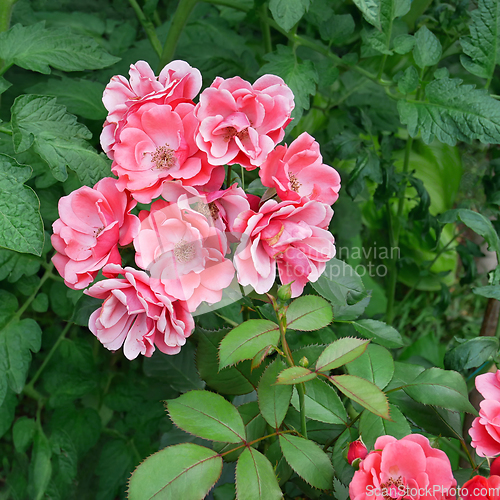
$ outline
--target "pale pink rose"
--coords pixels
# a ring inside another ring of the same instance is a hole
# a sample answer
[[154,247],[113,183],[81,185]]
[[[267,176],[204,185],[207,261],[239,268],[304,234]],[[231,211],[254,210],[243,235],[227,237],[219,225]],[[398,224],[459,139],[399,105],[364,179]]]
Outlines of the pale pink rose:
[[496,373],[487,373],[477,376],[475,380],[475,384],[476,388],[481,395],[486,399],[492,399],[500,402],[500,370],[497,370]]
[[453,476],[449,459],[443,451],[431,447],[428,439],[420,434],[411,434],[399,440],[391,436],[382,436],[375,441],[374,450],[361,461],[359,470],[355,472],[354,476],[349,486],[350,500],[399,500],[404,498],[416,500],[421,499],[450,500],[455,497],[457,483]]
[[[166,182],[163,186],[162,197],[169,202],[176,202],[182,194],[187,195],[187,200],[190,206],[207,217],[208,221],[221,231],[226,233],[227,236],[234,231],[234,224],[239,214],[250,209],[250,204],[248,200],[248,195],[235,183],[229,189],[205,192],[206,191],[199,191],[193,187],[184,185],[177,181],[175,182]],[[232,241],[237,241],[233,236]]]
[[206,161],[206,154],[199,152],[194,140],[194,130],[197,124],[193,114],[194,104],[182,102],[173,109],[169,104],[144,103],[137,111],[128,114],[120,135],[120,142],[115,145],[114,161],[111,170],[119,177],[117,185],[120,190],[128,190],[137,201],[148,204],[162,192],[163,181],[181,179],[188,184],[201,184],[209,182],[215,167]]
[[181,195],[177,203],[170,204],[162,200],[153,203],[150,214],[140,214],[141,226],[138,234],[134,241],[136,252],[136,262],[138,266],[149,271],[152,285],[155,290],[164,290],[168,295],[180,300],[185,300],[190,311],[194,311],[202,301],[212,304],[221,301],[223,289],[229,286],[234,276],[234,268],[232,262],[224,257],[229,251],[226,235],[214,225],[212,219],[190,207],[187,195]]
[[469,431],[469,433],[472,439],[471,446],[475,448],[478,455],[482,457],[492,457],[500,454],[500,401],[487,399],[482,401],[480,405],[479,417],[475,418]]
[[194,321],[185,304],[151,289],[149,276],[144,272],[128,267],[124,268],[110,264],[103,269],[103,274],[111,279],[100,281],[84,292],[88,295],[104,300],[102,307],[95,311],[89,319],[89,327],[92,332],[107,349],[114,351],[123,346],[124,355],[130,360],[135,358],[140,354],[150,357],[156,348],[167,354],[177,354],[194,329]]
[[302,198],[313,199],[331,205],[337,201],[340,188],[341,177],[334,168],[322,163],[322,157],[319,149],[319,145],[309,133],[305,132],[288,146],[279,146],[271,152],[259,171],[259,175],[264,186],[275,188],[280,199],[297,201]]
[[109,263],[120,264],[121,258],[117,246],[130,244],[138,231],[140,222],[138,218],[130,213],[137,203],[128,194],[119,191],[116,186],[116,180],[112,178],[104,178],[91,188],[85,186],[60,199],[58,206],[60,218],[54,222],[51,242],[57,252],[51,260],[69,288],[82,289],[89,285],[102,267]]
[[280,203],[270,199],[261,206],[258,213],[250,210],[239,215],[233,228],[242,234],[241,242],[236,250],[234,262],[238,275],[238,282],[243,285],[250,285],[259,293],[264,293],[270,290],[275,281],[277,264],[281,281],[284,285],[292,282],[292,298],[301,294],[306,283],[316,281],[325,269],[326,262],[335,256],[334,238],[327,228],[334,212],[329,206],[313,200],[302,202],[285,201]]
[[239,163],[250,171],[261,165],[273,149],[284,137],[284,129],[290,120],[290,115],[294,107],[293,93],[280,77],[272,75],[264,75],[252,85],[239,77],[224,80],[218,76],[209,88],[205,89],[200,95],[199,103],[196,107],[195,114],[200,123],[196,137],[198,147],[207,153],[209,162],[215,165]]
[[110,158],[113,159],[114,144],[119,140],[120,131],[127,114],[131,111],[137,110],[144,103],[150,101],[160,104],[169,104],[176,100],[191,100],[198,94],[202,83],[201,73],[184,61],[173,61],[163,68],[159,76],[155,76],[148,63],[144,61],[140,61],[130,66],[130,81],[120,75],[114,76],[106,87],[103,96],[103,102],[109,113],[104,125],[103,131],[101,135],[101,145]]

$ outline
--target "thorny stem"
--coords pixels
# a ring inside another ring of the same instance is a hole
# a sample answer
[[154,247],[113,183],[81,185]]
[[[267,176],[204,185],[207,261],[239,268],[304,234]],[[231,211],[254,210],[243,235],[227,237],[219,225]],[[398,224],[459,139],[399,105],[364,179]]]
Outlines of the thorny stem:
[[157,35],[154,24],[146,17],[141,8],[136,0],[128,0],[135,13],[139,21],[143,27],[152,46],[156,53],[160,57],[162,53],[162,46],[160,41]]
[[177,45],[179,39],[183,29],[187,22],[188,18],[198,1],[199,0],[180,0],[176,11],[172,19],[171,25],[160,57],[159,71],[173,59]]

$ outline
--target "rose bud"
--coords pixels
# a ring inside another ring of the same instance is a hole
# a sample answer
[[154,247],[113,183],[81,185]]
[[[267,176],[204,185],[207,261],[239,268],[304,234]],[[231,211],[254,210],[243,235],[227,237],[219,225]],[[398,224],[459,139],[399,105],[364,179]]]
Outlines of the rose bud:
[[368,452],[366,447],[361,440],[357,440],[350,443],[348,452],[347,457],[347,461],[351,466],[355,460],[358,459],[362,460],[367,456]]
[[492,462],[490,466],[490,476],[500,476],[500,457],[496,457]]

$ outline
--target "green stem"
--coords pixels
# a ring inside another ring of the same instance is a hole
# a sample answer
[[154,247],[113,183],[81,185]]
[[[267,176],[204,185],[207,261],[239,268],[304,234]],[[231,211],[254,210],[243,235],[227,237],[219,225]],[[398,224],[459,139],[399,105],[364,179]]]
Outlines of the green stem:
[[172,19],[171,26],[161,53],[159,71],[173,59],[177,45],[179,39],[183,29],[187,22],[188,18],[198,1],[199,0],[180,0],[176,11]]
[[272,52],[272,48],[271,33],[269,24],[269,20],[267,11],[268,11],[267,3],[263,3],[260,9],[261,28],[262,32],[263,40],[264,44],[265,52],[268,53]]
[[3,133],[12,136],[13,134],[12,130],[6,127],[2,126],[0,126],[0,133]]
[[13,7],[17,0],[0,0],[0,32],[4,32],[8,30],[10,26],[11,16]]
[[162,46],[160,41],[157,35],[155,27],[153,23],[146,17],[141,8],[136,0],[128,0],[135,13],[138,19],[146,32],[148,38],[153,48],[159,57],[161,56],[162,52]]
[[73,324],[74,323],[67,323],[67,324],[54,344],[46,357],[44,361],[26,387],[29,390],[33,389],[35,384],[46,367],[55,352]]
[[52,262],[46,270],[39,283],[32,295],[28,298],[20,308],[12,317],[9,321],[3,328],[5,329],[12,323],[18,320],[29,306],[34,299],[45,282],[51,275],[52,270],[54,266],[53,266]]
[[396,216],[394,220],[389,202],[387,204],[387,208],[389,224],[389,240],[391,249],[390,254],[390,260],[388,273],[387,296],[386,322],[390,325],[394,319],[395,292],[397,281],[397,268],[398,252],[393,252],[393,249],[398,249],[400,229],[400,221],[404,206],[404,197],[406,190],[406,178],[409,168],[409,163],[413,142],[413,138],[410,137],[406,144],[405,154],[403,168],[404,182],[404,186],[400,191],[398,195],[398,204]]
[[300,383],[302,384],[297,384],[297,388],[299,399],[299,404],[301,423],[301,433],[303,437],[307,439],[307,428],[305,410],[305,387],[304,383]]

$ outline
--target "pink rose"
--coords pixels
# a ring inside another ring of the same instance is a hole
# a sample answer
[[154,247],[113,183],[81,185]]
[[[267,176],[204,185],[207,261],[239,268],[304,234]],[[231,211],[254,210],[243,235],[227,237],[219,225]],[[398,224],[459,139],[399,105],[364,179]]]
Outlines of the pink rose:
[[259,293],[266,293],[274,284],[277,264],[282,284],[292,283],[292,298],[301,294],[306,283],[316,281],[325,269],[325,263],[335,256],[334,238],[327,228],[334,212],[329,206],[313,200],[300,202],[283,201],[279,203],[274,200],[269,200],[261,206],[258,212],[250,210],[239,215],[234,226],[235,230],[242,233],[242,240],[236,251],[234,263],[237,270],[239,284],[250,285]]
[[428,439],[420,434],[411,434],[399,440],[391,436],[382,436],[375,441],[374,451],[370,452],[360,464],[359,470],[355,472],[354,476],[349,486],[349,493],[351,500],[380,500],[409,498],[414,499],[423,498],[441,500],[450,500],[455,497],[454,490],[457,484],[453,476],[449,459],[443,451],[431,447]]
[[479,417],[475,418],[469,431],[469,433],[472,439],[471,446],[475,448],[478,455],[482,457],[492,457],[500,454],[500,401],[487,399],[482,401],[480,405]]
[[[106,348],[115,351],[123,345],[124,355],[130,360],[134,359],[140,354],[150,357],[156,348],[167,354],[177,354],[194,329],[194,321],[185,304],[151,289],[149,276],[144,272],[128,267],[124,268],[111,264],[104,267],[103,274],[111,279],[100,281],[84,292],[90,296],[104,300],[103,306],[92,314],[89,320],[89,328]],[[117,278],[120,274],[124,278]]]
[[497,370],[496,373],[487,373],[477,376],[475,380],[475,384],[476,388],[481,395],[486,399],[492,399],[500,402],[500,370]]
[[500,477],[494,475],[487,478],[480,476],[475,476],[464,484],[460,490],[460,497],[464,500],[500,500]]
[[289,200],[298,201],[302,198],[313,199],[331,205],[338,199],[338,193],[340,189],[340,176],[335,169],[322,163],[322,157],[319,150],[319,145],[309,133],[304,132],[288,146],[279,146],[269,154],[267,160],[263,163],[259,172],[263,185],[268,187],[275,188],[279,197],[283,200]]
[[119,132],[128,112],[133,111],[146,102],[151,101],[161,104],[167,104],[179,99],[191,100],[198,94],[202,83],[201,73],[184,61],[171,61],[161,72],[157,78],[146,61],[139,61],[134,65],[130,65],[130,81],[121,75],[114,76],[106,87],[103,96],[103,102],[109,113],[104,125],[103,131],[101,135],[101,145],[110,158],[113,159],[114,144],[119,140]]
[[162,200],[153,203],[150,213],[140,213],[141,225],[138,235],[134,240],[136,252],[136,262],[138,266],[149,271],[154,289],[164,290],[168,295],[180,300],[185,300],[190,311],[194,311],[203,300],[211,304],[221,301],[223,289],[229,286],[234,276],[234,268],[232,262],[224,257],[229,249],[225,233],[213,225],[213,219],[189,207],[187,195],[181,195],[177,203],[170,204]]
[[116,144],[112,171],[119,177],[117,185],[120,190],[129,190],[134,198],[143,203],[149,203],[161,193],[163,182],[167,180],[180,179],[198,184],[208,182],[215,167],[208,163],[204,154],[199,152],[194,141],[195,120],[193,114],[194,104],[181,102],[174,109],[169,105],[146,103],[135,112],[129,114],[120,134],[120,142]]
[[239,77],[224,80],[218,76],[209,88],[205,89],[201,94],[199,103],[196,107],[195,114],[199,121],[196,143],[201,150],[207,153],[209,162],[214,165],[221,165],[238,163],[251,170],[261,165],[275,146],[283,139],[284,129],[290,120],[290,115],[294,107],[293,94],[280,77],[272,75],[264,75],[252,85]]
[[119,191],[116,186],[116,180],[112,178],[104,178],[91,188],[85,186],[60,199],[58,206],[60,218],[54,222],[51,241],[54,248],[58,253],[51,259],[68,287],[75,289],[83,289],[92,282],[100,269],[108,263],[121,264],[118,245],[126,245],[132,242],[138,230],[140,222],[138,218],[130,213],[137,203],[128,194]]
[[[206,192],[199,191],[193,187],[184,185],[179,182],[166,182],[163,187],[162,197],[169,202],[174,202],[178,200],[181,195],[185,194],[190,206],[207,217],[208,221],[228,236],[234,231],[234,224],[238,215],[243,212],[249,210],[250,206],[247,195],[241,188],[234,184],[229,189]],[[233,242],[238,240],[233,237]]]

